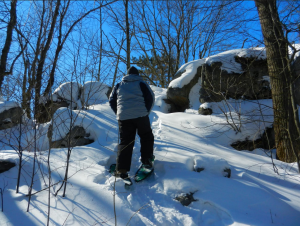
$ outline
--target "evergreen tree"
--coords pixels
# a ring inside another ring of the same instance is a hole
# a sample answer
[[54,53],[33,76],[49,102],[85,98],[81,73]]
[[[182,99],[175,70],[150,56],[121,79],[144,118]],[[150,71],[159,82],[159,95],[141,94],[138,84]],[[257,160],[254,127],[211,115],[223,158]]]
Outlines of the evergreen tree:
[[140,74],[146,78],[144,79],[150,83],[150,84],[158,86],[163,88],[167,88],[169,84],[176,72],[176,68],[174,67],[176,59],[172,57],[169,60],[169,56],[165,55],[166,54],[160,55],[156,55],[156,57],[152,56],[149,58],[144,55],[138,57],[138,58],[134,57],[132,58],[132,62],[141,68],[141,72]]

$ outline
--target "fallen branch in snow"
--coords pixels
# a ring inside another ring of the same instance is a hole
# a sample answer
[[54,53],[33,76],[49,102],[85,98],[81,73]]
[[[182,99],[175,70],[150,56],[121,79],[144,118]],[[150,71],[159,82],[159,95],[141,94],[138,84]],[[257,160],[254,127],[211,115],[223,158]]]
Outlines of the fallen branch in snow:
[[64,226],[67,220],[71,213],[73,213],[73,212],[76,208],[75,206],[71,212],[70,211],[62,226]]
[[93,164],[89,165],[89,166],[78,170],[74,173],[72,175],[68,176],[67,180],[65,180],[65,179],[58,182],[59,184],[59,182],[63,182],[59,189],[55,192],[54,196],[57,196],[58,193],[62,188],[65,183],[68,183],[68,179],[69,179],[79,172],[83,170],[85,170],[93,166]]
[[271,209],[270,210],[271,221],[273,225],[274,222],[273,221]]
[[150,206],[149,202],[148,204],[147,202],[146,204],[139,208],[130,218],[126,225],[127,226],[133,217],[146,206]]
[[[32,194],[30,195],[32,196],[38,193],[50,188],[56,185],[61,182],[62,182],[64,181],[59,181],[55,183],[50,186],[47,187],[43,189]],[[29,196],[29,194],[25,195],[28,196]]]

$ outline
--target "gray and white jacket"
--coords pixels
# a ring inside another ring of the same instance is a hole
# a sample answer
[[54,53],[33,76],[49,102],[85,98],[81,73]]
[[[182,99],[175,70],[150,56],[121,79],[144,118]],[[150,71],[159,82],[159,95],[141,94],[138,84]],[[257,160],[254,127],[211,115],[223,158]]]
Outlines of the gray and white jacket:
[[117,120],[125,120],[137,118],[149,115],[153,107],[155,101],[155,97],[153,92],[148,84],[144,82],[142,78],[138,75],[130,74],[123,77],[122,81],[115,86],[109,98],[109,102],[110,106],[117,116]]

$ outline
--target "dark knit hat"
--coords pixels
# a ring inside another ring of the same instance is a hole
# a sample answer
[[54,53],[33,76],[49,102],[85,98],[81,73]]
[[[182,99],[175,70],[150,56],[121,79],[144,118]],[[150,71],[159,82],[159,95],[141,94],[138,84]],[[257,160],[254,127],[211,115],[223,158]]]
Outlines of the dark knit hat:
[[134,74],[139,75],[139,73],[137,69],[138,68],[136,68],[133,66],[132,66],[128,69],[127,73],[128,71],[128,74]]

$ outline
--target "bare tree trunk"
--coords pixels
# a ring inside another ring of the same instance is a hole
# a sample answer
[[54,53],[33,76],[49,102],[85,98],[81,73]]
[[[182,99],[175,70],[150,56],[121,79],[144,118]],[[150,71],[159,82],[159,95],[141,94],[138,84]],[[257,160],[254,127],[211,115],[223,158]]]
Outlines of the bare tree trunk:
[[60,17],[59,29],[58,44],[56,50],[55,56],[53,64],[49,78],[46,89],[45,90],[43,94],[44,96],[51,93],[49,93],[54,83],[55,78],[54,74],[55,74],[56,67],[59,55],[68,37],[73,29],[80,21],[91,13],[97,10],[98,9],[113,3],[114,1],[108,3],[104,5],[100,5],[99,7],[94,8],[90,10],[84,14],[73,23],[72,24],[62,39],[62,35],[63,36],[62,32],[62,28],[64,20],[65,17],[69,6],[70,0],[69,0],[66,7],[62,10]]
[[20,180],[22,167],[22,162],[23,164],[22,160],[23,160],[22,156],[23,152],[22,145],[22,119],[23,115],[22,114],[20,118],[19,131],[19,145],[18,149],[19,163],[18,173],[17,180],[16,193],[19,193]]
[[117,57],[117,61],[116,63],[114,75],[113,77],[112,88],[116,85],[115,84],[117,76],[118,68],[120,60],[120,56],[124,41],[124,39],[122,39],[118,53]]
[[103,48],[103,38],[102,23],[103,23],[102,20],[102,6],[100,9],[100,46],[99,57],[99,61],[98,72],[97,81],[100,81],[101,69],[102,60]]
[[34,148],[33,163],[33,167],[31,177],[31,181],[29,189],[28,196],[29,197],[28,200],[27,212],[29,212],[30,203],[31,201],[32,191],[34,183],[35,169],[36,161],[37,155],[36,157],[37,145],[37,126],[35,123],[34,128],[35,128],[34,131]]
[[126,49],[126,53],[127,69],[131,68],[130,67],[130,43],[131,45],[130,40],[131,42],[130,37],[130,27],[129,23],[128,8],[128,4],[129,0],[125,0],[125,11],[126,17],[125,15],[126,19],[126,42],[127,44]]
[[58,0],[57,1],[53,17],[51,24],[51,26],[47,39],[47,41],[43,49],[42,50],[40,58],[38,65],[35,82],[35,113],[34,113],[37,118],[39,118],[40,113],[40,109],[39,105],[40,95],[42,83],[42,76],[47,53],[50,47],[50,45],[52,41],[54,30],[56,23],[57,18],[59,14],[60,2],[62,1]]
[[274,114],[274,126],[277,155],[278,159],[285,162],[293,162],[299,158],[300,142],[296,123],[299,123],[298,114],[294,114],[292,106],[292,102],[294,101],[294,94],[290,90],[290,85],[292,81],[292,71],[291,73],[288,51],[288,43],[284,35],[276,4],[276,0],[255,0],[259,15],[266,48],[268,68],[272,89],[272,94]]
[[6,71],[7,61],[8,55],[10,48],[12,40],[13,32],[13,30],[15,26],[17,21],[16,8],[17,0],[12,0],[11,3],[10,16],[10,20],[7,27],[6,38],[4,46],[2,50],[0,65],[0,91],[5,76],[11,73]]

